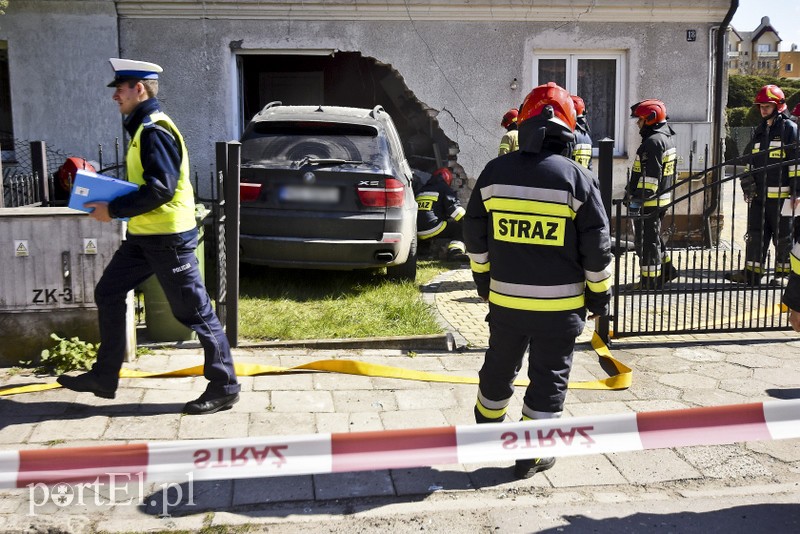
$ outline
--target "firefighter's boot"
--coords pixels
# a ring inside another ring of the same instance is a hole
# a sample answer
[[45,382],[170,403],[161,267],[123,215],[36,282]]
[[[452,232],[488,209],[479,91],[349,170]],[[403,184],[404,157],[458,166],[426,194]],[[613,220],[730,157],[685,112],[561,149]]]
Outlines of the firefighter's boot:
[[734,283],[747,285],[748,286],[759,286],[761,283],[761,275],[749,270],[742,270],[738,271],[725,273],[724,278]]

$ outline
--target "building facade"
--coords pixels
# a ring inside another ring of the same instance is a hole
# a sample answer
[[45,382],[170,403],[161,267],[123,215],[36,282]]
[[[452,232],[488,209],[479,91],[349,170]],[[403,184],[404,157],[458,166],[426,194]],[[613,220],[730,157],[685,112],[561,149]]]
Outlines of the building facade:
[[756,29],[750,32],[732,29],[729,35],[728,58],[730,74],[754,75],[776,77],[782,76],[781,61],[779,48],[782,41],[775,28],[771,25],[769,17],[764,16]]
[[555,81],[584,98],[595,141],[607,137],[615,140],[615,194],[620,194],[640,138],[628,106],[647,97],[663,99],[679,136],[679,168],[685,168],[691,156],[702,167],[703,146],[711,141],[715,76],[728,77],[713,70],[716,30],[730,7],[728,0],[679,0],[667,3],[656,0],[554,0],[543,5],[514,0],[477,3],[466,0],[307,0],[300,2],[251,0],[181,1],[142,0],[13,0],[0,20],[0,45],[6,70],[8,123],[15,139],[42,140],[71,154],[92,157],[99,143],[109,144],[122,135],[120,116],[111,98],[109,56],[153,61],[163,66],[160,99],[187,139],[193,168],[203,182],[214,165],[214,143],[238,138],[252,115],[268,102],[385,107],[397,123],[411,166],[427,171],[449,164],[469,185],[498,150],[501,116],[538,84]]

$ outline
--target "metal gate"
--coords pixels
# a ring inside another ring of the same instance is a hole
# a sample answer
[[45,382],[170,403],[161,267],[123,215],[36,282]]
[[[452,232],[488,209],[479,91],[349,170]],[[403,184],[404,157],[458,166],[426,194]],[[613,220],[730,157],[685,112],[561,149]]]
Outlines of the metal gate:
[[[661,289],[639,289],[636,283],[639,278],[639,258],[635,251],[633,226],[634,218],[646,216],[629,214],[621,199],[613,200],[612,238],[615,245],[615,281],[609,337],[616,338],[627,336],[784,330],[789,329],[788,317],[780,300],[788,278],[775,273],[774,239],[764,265],[765,273],[759,286],[751,286],[730,282],[723,277],[726,272],[743,270],[745,262],[748,204],[744,198],[740,182],[742,178],[762,175],[769,169],[789,167],[794,169],[799,159],[785,160],[760,168],[749,170],[746,164],[749,154],[697,172],[686,172],[671,189],[675,200],[651,216],[663,217],[662,234],[674,266],[679,270],[679,277]],[[795,210],[787,198],[783,209],[794,218]],[[779,147],[790,154],[798,154],[796,144]],[[792,229],[797,224],[800,232],[800,221],[792,220]]]

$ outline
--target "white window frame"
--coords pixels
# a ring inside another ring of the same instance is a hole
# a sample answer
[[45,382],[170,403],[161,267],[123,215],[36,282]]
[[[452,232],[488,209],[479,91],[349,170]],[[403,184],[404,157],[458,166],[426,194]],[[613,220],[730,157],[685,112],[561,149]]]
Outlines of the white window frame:
[[[547,50],[535,52],[532,57],[532,88],[552,80],[538,80],[538,60],[555,59],[561,59],[566,60],[566,70],[567,90],[574,94],[577,90],[577,68],[579,60],[600,60],[607,59],[614,60],[616,64],[616,74],[615,87],[616,91],[614,135],[614,156],[623,156],[625,152],[625,127],[628,116],[625,96],[626,64],[626,51],[606,51],[588,52],[569,50]],[[593,147],[593,155],[598,156],[598,149]],[[589,123],[591,128],[591,119]]]

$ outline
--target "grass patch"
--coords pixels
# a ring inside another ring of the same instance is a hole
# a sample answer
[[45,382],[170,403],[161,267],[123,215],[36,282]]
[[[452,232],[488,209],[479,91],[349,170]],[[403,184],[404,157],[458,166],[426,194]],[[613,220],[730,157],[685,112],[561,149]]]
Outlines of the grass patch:
[[454,265],[436,261],[419,261],[416,283],[388,281],[382,271],[334,271],[274,269],[259,266],[241,265],[240,272],[239,335],[245,339],[260,340],[334,339],[435,334],[442,333],[428,306],[422,301],[418,284],[425,284],[440,273],[452,269]]

